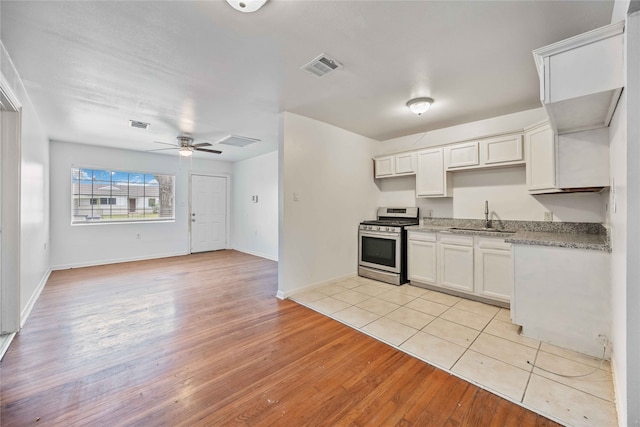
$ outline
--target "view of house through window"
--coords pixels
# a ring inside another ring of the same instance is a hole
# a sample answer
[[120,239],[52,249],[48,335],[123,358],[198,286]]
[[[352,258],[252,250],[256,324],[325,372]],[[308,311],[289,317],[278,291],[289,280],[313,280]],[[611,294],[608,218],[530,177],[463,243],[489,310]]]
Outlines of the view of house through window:
[[170,220],[174,219],[174,186],[175,176],[167,175],[85,168],[72,168],[72,224],[102,222],[141,221]]

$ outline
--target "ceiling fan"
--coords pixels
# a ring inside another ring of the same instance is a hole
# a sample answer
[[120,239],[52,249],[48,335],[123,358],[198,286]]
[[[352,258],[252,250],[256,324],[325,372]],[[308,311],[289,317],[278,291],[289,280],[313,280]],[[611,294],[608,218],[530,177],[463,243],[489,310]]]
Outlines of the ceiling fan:
[[218,150],[207,149],[202,147],[212,146],[210,142],[193,143],[194,139],[190,136],[186,135],[177,135],[178,145],[166,143],[164,142],[154,141],[155,143],[173,146],[170,148],[163,148],[151,150],[147,150],[150,151],[175,150],[179,150],[179,154],[182,156],[191,156],[194,151],[208,152],[214,154],[221,154],[222,152]]

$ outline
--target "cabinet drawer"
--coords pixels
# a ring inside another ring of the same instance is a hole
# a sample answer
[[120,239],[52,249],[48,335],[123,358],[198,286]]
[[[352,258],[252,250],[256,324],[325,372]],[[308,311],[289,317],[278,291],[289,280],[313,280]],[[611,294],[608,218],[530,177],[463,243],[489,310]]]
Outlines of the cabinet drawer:
[[436,242],[437,238],[437,234],[436,233],[432,233],[418,232],[409,231],[408,235],[408,239],[411,240],[419,241]]
[[482,249],[492,249],[510,251],[511,249],[511,244],[505,242],[501,239],[490,238],[478,237],[478,247]]
[[447,234],[440,234],[439,239],[441,243],[446,244],[456,245],[463,246],[473,246],[474,241],[472,236],[455,235]]

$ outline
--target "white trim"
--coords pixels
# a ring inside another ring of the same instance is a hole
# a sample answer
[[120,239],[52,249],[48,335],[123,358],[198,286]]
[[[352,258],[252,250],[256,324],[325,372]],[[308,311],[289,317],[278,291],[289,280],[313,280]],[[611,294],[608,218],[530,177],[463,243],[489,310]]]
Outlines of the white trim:
[[272,256],[272,255],[260,252],[237,247],[233,247],[232,249],[237,251],[240,252],[259,257],[263,258],[277,262],[278,261],[277,254],[276,256]]
[[153,259],[164,258],[189,255],[189,251],[181,251],[179,252],[169,253],[150,256],[130,257],[125,258],[104,260],[83,262],[77,263],[57,265],[51,267],[51,271],[63,270],[73,268],[78,268],[95,266],[113,264],[128,262],[149,260]]
[[22,311],[20,319],[20,328],[24,327],[25,323],[41,294],[44,288],[53,269],[49,268],[42,278],[35,291],[34,291],[25,307]]
[[10,333],[12,334],[8,334],[0,336],[0,361],[1,361],[8,349],[16,334],[17,333]]
[[317,287],[333,283],[348,279],[353,277],[357,277],[357,273],[352,273],[333,278],[325,281],[319,282],[290,290],[284,291],[278,289],[276,296],[281,299],[286,299],[295,294],[311,290]]
[[601,27],[579,35],[563,40],[557,42],[547,46],[536,49],[532,51],[538,70],[540,70],[545,57],[551,56],[608,38],[622,34],[625,28],[625,21],[621,21],[616,23]]

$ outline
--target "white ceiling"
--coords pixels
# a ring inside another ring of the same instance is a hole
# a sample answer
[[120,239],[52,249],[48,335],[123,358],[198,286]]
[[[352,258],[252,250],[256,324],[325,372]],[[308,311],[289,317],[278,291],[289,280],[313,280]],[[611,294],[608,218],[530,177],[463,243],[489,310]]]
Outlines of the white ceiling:
[[[231,133],[262,140],[247,148],[220,146],[223,155],[203,154],[198,155],[233,162],[278,149],[280,111],[290,111],[381,140],[538,107],[538,81],[531,53],[533,49],[610,23],[613,1],[352,1],[270,1],[256,13],[239,13],[222,0],[197,2],[169,1],[68,1],[64,2],[2,1],[0,7],[1,40],[12,58],[51,139],[140,150],[162,148],[152,141],[174,142],[178,132],[191,132],[197,141],[215,141]],[[322,52],[342,62],[345,68],[321,78],[298,69]],[[431,110],[418,118],[405,107],[407,99],[428,95],[436,100]],[[129,118],[152,123],[148,131],[128,127]]]

